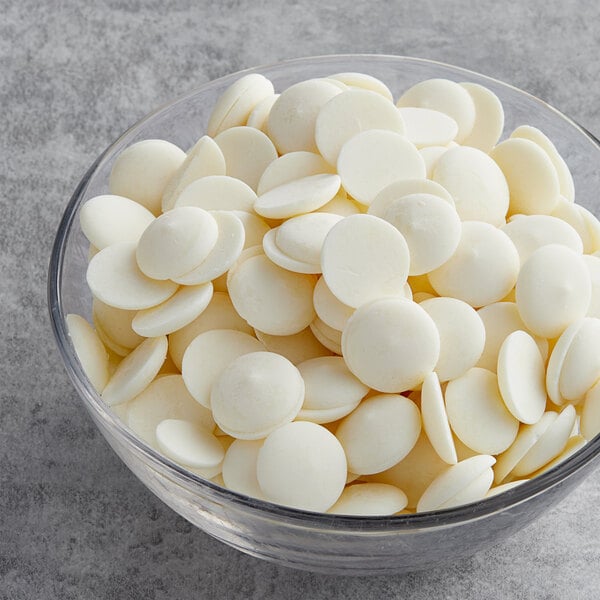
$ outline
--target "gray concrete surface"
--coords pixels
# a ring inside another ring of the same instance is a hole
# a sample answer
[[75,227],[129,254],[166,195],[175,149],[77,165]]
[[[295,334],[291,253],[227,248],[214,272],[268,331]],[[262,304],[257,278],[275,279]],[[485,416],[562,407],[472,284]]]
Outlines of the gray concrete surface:
[[242,68],[303,55],[353,52],[392,53],[444,60],[511,82],[554,104],[596,134],[600,134],[600,3],[589,1],[476,2],[469,0],[423,0],[419,2],[273,1],[155,1],[0,0],[0,371],[0,599],[119,599],[208,598],[249,599],[325,598],[598,599],[600,580],[600,470],[595,473],[570,497],[530,527],[496,547],[449,567],[415,574],[372,579],[327,577],[287,570],[246,556],[197,531],[150,494],[117,459],[84,412],[59,360],[48,322],[45,291],[47,265],[54,232],[70,194],[96,155],[123,130],[155,106],[206,81]]

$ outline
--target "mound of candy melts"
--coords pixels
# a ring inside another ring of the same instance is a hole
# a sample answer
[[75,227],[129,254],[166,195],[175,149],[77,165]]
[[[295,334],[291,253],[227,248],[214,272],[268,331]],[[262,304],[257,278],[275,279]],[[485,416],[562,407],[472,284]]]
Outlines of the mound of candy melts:
[[525,481],[561,462],[600,431],[600,222],[574,200],[573,178],[553,143],[539,129],[523,124],[501,142],[505,117],[498,96],[481,85],[433,78],[416,84],[394,99],[385,83],[363,73],[341,73],[294,84],[277,94],[268,79],[256,73],[239,78],[216,102],[205,134],[186,152],[165,140],[143,140],[125,149],[114,161],[107,194],[90,199],[80,208],[81,229],[91,244],[87,281],[93,296],[93,326],[77,314],[66,317],[71,339],[88,378],[102,398],[140,439],[192,472],[242,494],[303,510],[356,515],[387,515],[438,510],[484,499]]

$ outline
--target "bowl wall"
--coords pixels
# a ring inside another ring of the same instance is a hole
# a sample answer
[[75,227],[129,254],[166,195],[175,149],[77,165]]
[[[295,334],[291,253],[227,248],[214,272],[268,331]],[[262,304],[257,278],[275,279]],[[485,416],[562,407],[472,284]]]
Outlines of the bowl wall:
[[[209,534],[247,553],[288,566],[320,572],[344,574],[378,574],[423,569],[476,552],[519,530],[561,499],[599,463],[600,435],[560,466],[527,483],[494,498],[455,509],[389,518],[360,518],[320,515],[283,508],[230,492],[183,470],[137,439],[102,402],[85,377],[69,341],[64,316],[74,312],[90,319],[92,299],[85,281],[89,246],[78,225],[78,209],[87,199],[108,191],[108,180],[113,161],[122,150],[138,140],[162,137],[187,150],[205,131],[210,110],[219,95],[242,74],[237,73],[208,84],[149,115],[120,137],[95,163],[79,185],[66,210],[56,238],[49,273],[49,306],[53,326],[66,369],[92,418],[115,451],[139,479],[170,507]],[[505,133],[524,123],[542,129],[553,141],[571,169],[575,182],[577,202],[596,212],[600,175],[600,149],[597,142],[578,126],[545,103],[506,84],[461,69],[429,61],[391,56],[360,55],[320,57],[296,60],[242,72],[260,72],[272,80],[278,92],[296,81],[346,71],[366,72],[385,81],[397,98],[401,91],[420,80],[436,77],[479,83],[492,89],[503,102],[506,115]]]

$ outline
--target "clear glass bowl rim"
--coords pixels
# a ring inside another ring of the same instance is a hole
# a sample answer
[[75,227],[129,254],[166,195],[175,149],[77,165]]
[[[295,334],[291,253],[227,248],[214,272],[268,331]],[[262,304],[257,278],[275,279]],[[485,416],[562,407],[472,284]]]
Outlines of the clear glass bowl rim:
[[443,527],[485,517],[525,502],[567,479],[581,469],[600,457],[600,434],[591,440],[562,463],[528,481],[490,498],[452,508],[421,513],[379,517],[349,516],[310,512],[274,504],[223,488],[190,472],[159,453],[135,436],[103,402],[88,380],[76,356],[68,334],[62,300],[63,267],[68,239],[74,225],[76,215],[90,181],[103,161],[123,139],[131,136],[147,122],[168,107],[188,99],[211,88],[226,85],[246,74],[297,65],[323,64],[345,60],[410,62],[450,69],[456,73],[475,77],[512,90],[540,103],[577,129],[600,149],[600,141],[562,112],[536,97],[514,86],[470,70],[434,60],[403,56],[379,54],[332,54],[291,59],[242,70],[208,82],[160,106],[135,123],[105,149],[89,168],[77,186],[64,211],[55,238],[48,267],[47,296],[49,314],[54,335],[68,375],[87,407],[107,422],[113,431],[146,459],[189,489],[206,490],[224,503],[231,503],[260,513],[268,519],[276,518],[315,528],[364,533],[383,531],[390,532]]

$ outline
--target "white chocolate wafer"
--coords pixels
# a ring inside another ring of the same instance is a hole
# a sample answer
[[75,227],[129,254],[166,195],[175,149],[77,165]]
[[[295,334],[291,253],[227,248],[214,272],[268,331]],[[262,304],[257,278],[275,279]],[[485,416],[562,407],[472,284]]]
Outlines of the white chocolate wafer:
[[140,269],[136,260],[136,242],[119,242],[102,250],[92,258],[88,266],[86,277],[87,282],[94,296],[106,304],[117,308],[129,310],[138,310],[152,307],[164,302],[176,292],[178,285],[171,281],[160,281],[147,277]]
[[424,309],[412,301],[395,298],[383,298],[360,307],[348,321],[342,336],[343,355],[350,370],[364,383],[377,390],[385,392],[400,392],[413,389],[421,383],[429,372],[433,370],[439,357],[440,347],[440,337],[434,322]]
[[128,147],[118,155],[112,167],[109,183],[109,189],[110,193],[131,199],[145,207],[155,215],[160,214],[162,206],[162,197],[165,189],[169,182],[187,158],[185,152],[175,145],[165,140],[150,139],[137,142]]
[[533,424],[539,420],[544,412],[546,405],[545,364],[535,341],[530,335],[523,331],[519,330],[510,334],[503,342],[498,355],[498,384],[504,403],[512,415],[522,423]]
[[215,420],[221,429],[233,437],[241,439],[260,439],[293,420],[300,410],[304,396],[304,382],[297,368],[282,356],[268,352],[253,352],[238,357],[227,366],[216,379],[211,390],[211,406]]
[[252,326],[271,335],[292,335],[306,328],[315,316],[312,300],[313,291],[317,279],[313,276],[290,272],[274,264],[263,254],[248,259],[231,271],[228,281],[228,286],[232,302],[240,316]]
[[194,399],[205,407],[210,408],[210,395],[213,384],[227,366],[238,357],[251,352],[258,352],[264,349],[263,344],[255,338],[245,333],[229,329],[215,329],[200,334],[189,344],[183,356],[182,367],[182,375],[187,389]]
[[558,203],[560,191],[560,184],[556,170],[546,152],[535,143],[526,139],[512,138],[499,143],[489,154],[494,159],[506,177],[510,193],[510,202],[509,213],[514,214],[518,213],[527,214],[550,214]]
[[591,280],[590,275],[581,255],[562,245],[550,244],[537,249],[521,267],[516,285],[516,303],[521,317],[529,330],[537,335],[548,338],[558,337],[570,324],[587,314],[591,298]]
[[315,122],[321,108],[335,96],[341,93],[341,89],[326,79],[311,79],[294,84],[283,91],[273,106],[269,115],[267,128],[270,136],[278,150],[282,154],[298,151],[317,152],[317,147],[315,141]]
[[429,273],[429,280],[438,294],[458,298],[476,308],[501,300],[514,287],[519,271],[519,257],[514,245],[508,236],[500,230],[487,223],[475,221],[463,222],[461,240],[453,256],[439,268]]
[[157,374],[166,358],[168,344],[166,336],[148,338],[120,362],[116,370],[104,388],[102,394],[103,400],[110,406],[124,403],[132,399],[143,391],[151,382]]
[[[404,396],[392,394],[381,394],[364,399],[357,409],[344,419],[337,428],[336,435],[343,447],[348,461],[348,468],[352,473],[371,474],[383,471],[391,467],[407,455],[415,444],[419,436],[421,428],[420,414],[416,404]],[[372,443],[376,438],[377,444]]]
[[195,207],[180,207],[163,214],[152,223],[141,236],[136,249],[136,260],[141,271],[149,277],[159,280],[173,279],[187,273],[202,263],[214,247],[218,238],[218,224],[212,215],[203,209]]
[[257,464],[257,478],[262,491],[268,500],[299,509],[324,512],[334,505],[343,491],[346,479],[347,469],[346,460],[343,449],[335,436],[322,426],[307,422],[294,422],[281,427],[268,436],[259,452]]
[[329,509],[329,513],[336,514],[362,516],[380,516],[391,515],[399,512],[405,508],[407,503],[407,498],[403,491],[391,485],[376,483],[358,483],[346,487],[337,502]]
[[497,454],[506,450],[514,441],[518,431],[519,422],[507,409],[499,392],[496,374],[481,368],[472,368],[464,375],[449,382],[446,389],[445,396],[448,418],[453,431],[465,445],[479,453],[486,454]]
[[338,223],[331,229],[324,242],[321,255],[321,264],[325,280],[330,290],[340,301],[349,306],[357,307],[371,300],[384,296],[397,296],[401,294],[408,275],[409,265],[409,254],[408,247],[404,238],[397,229],[387,222],[374,216],[360,214],[347,217]]
[[189,206],[194,206],[208,210],[239,210],[251,212],[257,196],[253,189],[239,179],[224,175],[211,175],[191,182],[177,197],[174,203],[174,207]]
[[90,324],[81,316],[74,314],[69,314],[66,318],[67,329],[77,356],[85,373],[95,389],[99,394],[104,389],[109,379],[109,359],[108,354],[102,342]]
[[474,127],[476,114],[473,100],[468,92],[458,84],[447,79],[437,78],[419,82],[407,90],[400,98],[397,103],[397,107],[418,107],[436,110],[444,113],[451,117],[457,124],[458,132],[455,137],[456,141],[460,144],[470,134]]
[[371,129],[381,129],[403,134],[405,130],[404,122],[399,112],[390,100],[386,99],[376,92],[362,89],[351,89],[335,96],[321,108],[315,123],[315,141],[321,155],[332,165],[336,164],[342,146],[351,138],[358,133]]
[[118,242],[130,241],[137,242],[146,228],[154,219],[154,215],[142,205],[125,197],[107,194],[94,197],[87,201],[81,208],[79,218],[82,231],[89,241],[99,250]]
[[355,199],[365,205],[369,205],[381,190],[397,180],[426,178],[425,164],[415,145],[404,136],[393,131],[371,129],[357,134],[351,138],[341,147],[337,161],[337,167],[344,189]]

